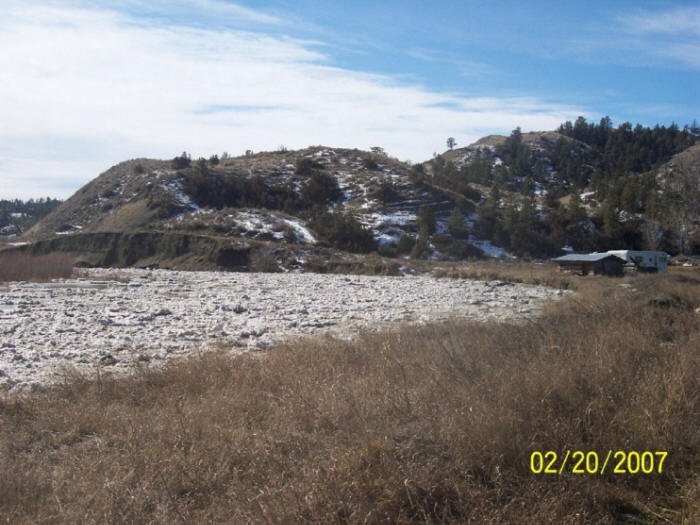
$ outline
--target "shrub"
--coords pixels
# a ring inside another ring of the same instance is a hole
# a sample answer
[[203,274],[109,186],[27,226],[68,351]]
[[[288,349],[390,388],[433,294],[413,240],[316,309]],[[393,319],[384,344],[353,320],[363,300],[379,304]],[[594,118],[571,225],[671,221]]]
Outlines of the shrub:
[[427,259],[430,254],[430,249],[428,239],[424,236],[419,235],[416,240],[414,245],[411,251],[411,256],[418,259]]
[[281,271],[277,260],[277,256],[274,250],[269,250],[259,249],[253,251],[251,254],[248,267],[249,271],[268,273],[276,273]]
[[174,158],[171,162],[172,167],[177,170],[186,168],[190,166],[191,162],[191,157],[187,152],[183,152],[180,156]]
[[310,225],[319,235],[323,239],[329,242],[338,248],[352,252],[365,253],[369,252],[376,248],[376,243],[372,234],[371,230],[367,229],[350,213],[337,211],[332,212],[328,212],[322,208],[316,208],[312,214]]
[[202,157],[201,157],[196,161],[195,168],[196,172],[204,176],[209,175],[209,169],[208,165],[207,160]]
[[478,190],[468,183],[461,183],[454,189],[459,193],[467,199],[477,203],[481,200],[482,196]]
[[412,236],[407,234],[402,234],[397,244],[397,254],[401,255],[408,254],[412,251],[416,243],[416,239]]
[[378,246],[377,251],[378,254],[384,257],[394,258],[397,257],[398,253],[396,245],[390,244],[385,244]]
[[370,196],[378,200],[383,204],[386,204],[397,201],[400,196],[394,184],[389,180],[382,180],[377,188],[372,192],[371,192]]
[[36,256],[17,251],[0,252],[0,282],[17,281],[45,281],[56,278],[68,278],[73,274],[74,259],[71,255],[63,253],[54,253]]
[[283,237],[285,241],[286,242],[292,244],[297,242],[298,241],[296,232],[295,231],[292,227],[288,226],[286,226],[283,231]]
[[301,195],[302,201],[307,207],[320,206],[325,206],[330,203],[339,199],[342,193],[335,177],[324,172],[314,171],[301,189]]
[[363,159],[363,167],[369,170],[375,170],[379,167],[373,155],[366,155]]
[[271,193],[262,176],[258,175],[248,177],[213,171],[209,171],[205,164],[202,169],[198,168],[184,178],[183,189],[198,206],[218,208],[243,206],[254,207],[273,207],[278,204],[279,199]]
[[234,206],[236,203],[237,196],[234,190],[231,177],[218,174],[209,175],[201,170],[196,170],[184,178],[183,185],[183,189],[197,205],[204,207],[211,207],[219,209],[228,206]]
[[313,159],[308,157],[302,157],[296,161],[295,170],[296,175],[309,176],[317,170],[322,169],[322,165]]
[[251,207],[267,207],[269,203],[269,189],[264,179],[261,175],[255,175],[249,178],[242,177],[234,178],[231,176],[234,182],[235,192],[240,195],[239,204]]
[[434,235],[432,238],[432,242],[439,251],[449,256],[450,258],[459,260],[471,257],[479,257],[484,255],[482,251],[463,240],[454,238],[449,235]]

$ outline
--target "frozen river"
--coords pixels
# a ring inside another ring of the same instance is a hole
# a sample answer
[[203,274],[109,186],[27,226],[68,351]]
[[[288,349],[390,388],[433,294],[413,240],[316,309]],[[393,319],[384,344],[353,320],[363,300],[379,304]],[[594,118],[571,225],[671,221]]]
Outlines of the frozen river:
[[455,316],[481,320],[515,318],[536,315],[542,305],[557,294],[556,290],[520,284],[431,278],[427,276],[404,276],[400,277],[304,274],[185,272],[158,270],[113,270],[81,270],[83,277],[46,283],[0,283],[0,384],[8,388],[24,388],[50,381],[52,372],[67,365],[84,369],[129,370],[137,363],[154,363],[223,345],[240,351],[263,349],[283,337],[328,332],[346,337],[362,329],[379,329],[397,322],[423,322]]

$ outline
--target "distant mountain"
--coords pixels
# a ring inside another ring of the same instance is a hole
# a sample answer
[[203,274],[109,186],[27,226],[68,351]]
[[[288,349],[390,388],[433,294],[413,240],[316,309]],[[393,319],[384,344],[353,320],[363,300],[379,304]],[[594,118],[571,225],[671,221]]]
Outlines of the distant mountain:
[[[383,256],[446,259],[492,256],[546,257],[562,253],[562,249],[659,248],[674,253],[700,251],[700,215],[696,196],[700,181],[700,146],[696,134],[675,127],[633,128],[627,124],[614,128],[606,118],[596,125],[582,119],[562,125],[557,131],[524,133],[517,129],[508,136],[488,136],[466,147],[447,151],[424,163],[411,166],[388,156],[379,148],[366,151],[316,146],[301,150],[251,153],[241,156],[191,160],[186,153],[169,160],[135,159],[116,165],[89,183],[24,234],[24,240],[49,242],[56,249],[94,243],[95,253],[112,252],[112,257],[85,254],[86,265],[115,261],[121,264],[159,264],[157,253],[150,251],[140,259],[114,256],[115,250],[134,251],[136,238],[169,246],[169,264],[176,266],[190,244],[222,251],[228,243],[246,250],[275,252],[273,266],[284,268],[303,266],[306,253],[322,256],[377,252]],[[225,256],[206,256],[207,264],[225,266]],[[157,237],[133,237],[139,233]]]

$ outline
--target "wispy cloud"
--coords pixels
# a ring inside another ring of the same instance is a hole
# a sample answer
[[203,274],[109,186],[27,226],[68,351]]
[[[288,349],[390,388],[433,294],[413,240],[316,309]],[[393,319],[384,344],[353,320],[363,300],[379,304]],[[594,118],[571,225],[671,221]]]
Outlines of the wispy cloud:
[[697,40],[700,36],[700,7],[672,7],[661,11],[640,10],[622,15],[618,18],[623,33],[627,35],[630,44],[649,56],[659,57],[685,67],[700,69],[700,44]]
[[[11,3],[0,23],[0,134],[0,186],[3,196],[67,195],[113,163],[138,156],[167,158],[186,150],[196,156],[224,151],[269,150],[283,144],[291,148],[320,144],[353,147],[382,146],[402,159],[422,160],[443,147],[444,137],[455,136],[463,144],[489,133],[508,131],[518,124],[525,129],[549,129],[584,112],[581,108],[554,104],[532,98],[468,98],[436,92],[383,75],[374,75],[333,67],[318,43],[286,37],[283,30],[272,31],[193,27],[180,20],[143,19],[127,9],[116,10],[109,1],[86,9],[77,2],[59,3]],[[279,24],[265,14],[211,0],[196,0],[179,3],[223,10],[230,16],[241,16],[264,23]]]
[[700,36],[700,7],[672,7],[662,11],[648,11],[640,10],[625,14],[618,18],[627,32],[641,34],[661,34],[678,36],[684,38]]
[[568,49],[593,62],[633,65],[641,67],[657,67],[695,70],[700,69],[700,44],[698,40],[700,33],[700,7],[667,7],[662,9],[640,9],[617,14],[609,24],[592,28],[583,35],[572,38]]
[[[226,24],[257,24],[271,26],[279,26],[286,25],[286,20],[282,17],[260,10],[252,9],[224,0],[150,0],[146,2],[139,0],[93,0],[89,3],[82,0],[48,0],[41,3],[46,7],[67,8],[83,8],[88,7],[92,9],[113,10],[127,13],[138,18],[187,21],[191,25],[203,20],[209,25]],[[25,5],[28,3],[15,0],[7,0],[17,5]]]
[[465,77],[482,76],[487,74],[492,75],[498,73],[497,69],[489,65],[482,62],[462,59],[451,55],[442,51],[437,51],[424,48],[414,48],[406,49],[406,54],[411,57],[422,61],[441,64],[448,66],[459,72],[460,75]]

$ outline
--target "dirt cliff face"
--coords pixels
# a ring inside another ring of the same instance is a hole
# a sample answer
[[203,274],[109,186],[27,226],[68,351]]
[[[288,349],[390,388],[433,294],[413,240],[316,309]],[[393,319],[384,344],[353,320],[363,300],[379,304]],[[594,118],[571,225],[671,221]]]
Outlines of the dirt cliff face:
[[84,233],[60,236],[52,239],[42,240],[20,248],[34,255],[41,255],[54,252],[66,252],[72,254],[75,258],[77,266],[102,267],[143,267],[195,269],[247,270],[252,249],[252,244],[229,239],[176,233],[150,232],[129,233],[115,232],[103,232],[101,233]]

